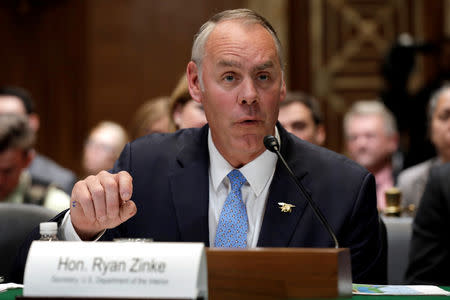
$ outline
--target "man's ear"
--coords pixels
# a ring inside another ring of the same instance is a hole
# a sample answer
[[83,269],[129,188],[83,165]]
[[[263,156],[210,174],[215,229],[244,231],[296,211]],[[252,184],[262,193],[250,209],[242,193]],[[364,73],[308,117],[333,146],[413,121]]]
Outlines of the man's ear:
[[23,167],[24,169],[29,167],[29,166],[33,160],[36,154],[35,150],[33,149],[29,150],[25,153],[25,158]]
[[37,132],[40,126],[40,121],[39,117],[36,113],[32,113],[28,115],[28,120],[30,128],[35,132]]
[[391,149],[392,154],[393,153],[398,150],[400,141],[400,138],[398,133],[396,133],[392,135],[389,140],[390,141],[388,147],[392,148]]
[[186,77],[187,75],[188,86],[190,94],[193,100],[197,102],[202,103],[202,89],[200,84],[199,71],[198,67],[196,63],[192,61],[190,61],[187,66]]
[[286,96],[286,85],[284,79],[282,80],[282,84],[280,92],[280,102],[284,100]]
[[316,131],[316,135],[315,140],[316,138],[316,143],[321,146],[323,146],[325,142],[326,137],[326,133],[325,128],[323,124],[319,124],[321,125],[317,125]]

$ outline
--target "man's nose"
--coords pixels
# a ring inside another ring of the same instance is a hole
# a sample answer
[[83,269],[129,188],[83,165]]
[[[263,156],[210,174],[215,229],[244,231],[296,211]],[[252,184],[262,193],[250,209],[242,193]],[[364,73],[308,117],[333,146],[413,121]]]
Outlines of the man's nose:
[[252,79],[245,79],[242,84],[242,89],[239,98],[239,104],[246,104],[251,105],[258,102],[258,94],[256,89],[255,84]]

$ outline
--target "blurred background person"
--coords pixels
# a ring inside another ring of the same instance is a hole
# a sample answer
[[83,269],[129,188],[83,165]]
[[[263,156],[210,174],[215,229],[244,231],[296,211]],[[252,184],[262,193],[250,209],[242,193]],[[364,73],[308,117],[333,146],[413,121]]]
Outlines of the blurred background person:
[[171,118],[176,130],[186,128],[201,127],[207,123],[206,117],[204,111],[202,104],[197,102],[193,100],[189,92],[186,74],[184,74],[179,80],[177,85],[173,91],[171,95],[170,114]]
[[[16,114],[24,116],[27,118],[30,128],[37,134],[40,124],[40,119],[35,110],[35,106],[33,100],[27,91],[21,88],[15,87],[0,87],[0,114]],[[73,187],[77,179],[75,174],[71,171],[62,167],[49,158],[37,153],[36,154],[29,168],[29,172],[34,180],[47,183],[48,184],[54,184],[70,195]]]
[[31,177],[28,167],[35,157],[34,145],[35,139],[35,131],[31,129],[27,120],[24,116],[16,114],[0,114],[0,202],[23,203],[41,205],[59,212],[69,207],[70,198],[66,193],[47,182],[38,181]]
[[432,167],[446,162],[450,162],[450,84],[446,84],[436,91],[429,100],[427,112],[428,116],[428,130],[430,139],[436,150],[436,156],[421,163],[406,169],[399,174],[398,181],[398,186],[402,192],[402,196],[403,206],[412,213],[418,206],[426,185],[430,171]]
[[[404,166],[410,167],[433,157],[435,153],[427,131],[427,105],[433,93],[441,87],[446,81],[450,80],[450,41],[449,36],[440,40],[433,38],[426,42],[422,38],[414,37],[410,34],[405,32],[400,34],[387,52],[381,63],[381,74],[384,80],[384,87],[381,92],[381,97],[388,108],[392,111],[396,118],[401,136],[401,147],[405,155]],[[417,72],[420,68],[420,61],[426,61],[433,67],[433,76],[424,73],[424,82],[417,81]],[[405,107],[409,109],[405,114]],[[449,15],[444,12],[444,16]]]
[[279,116],[278,119],[284,128],[298,137],[311,143],[322,146],[324,144],[326,136],[320,104],[315,98],[304,93],[296,91],[290,91],[292,92],[287,92],[286,97],[280,104]]
[[95,175],[102,170],[108,170],[112,168],[116,160],[119,156],[125,144],[129,141],[127,133],[123,127],[116,123],[109,121],[102,121],[91,130],[84,147],[82,162],[84,172],[83,176]]
[[450,164],[447,163],[439,166],[432,167],[430,171],[429,178],[413,223],[413,229],[409,259],[409,263],[406,275],[407,283],[416,284],[430,284],[444,286],[450,286],[450,280],[449,271],[450,265],[450,238],[449,234],[450,222]]
[[377,192],[377,205],[379,210],[383,211],[385,207],[385,190],[394,186],[396,182],[396,177],[400,164],[393,162],[399,143],[399,138],[395,119],[393,115],[380,101],[374,100],[370,101],[359,101],[354,103],[348,112],[344,115],[344,134],[348,156],[366,168],[375,176]]
[[129,131],[131,139],[132,140],[145,135],[158,132],[162,133],[174,131],[169,112],[170,97],[160,97],[148,100],[138,108],[133,117],[130,126]]

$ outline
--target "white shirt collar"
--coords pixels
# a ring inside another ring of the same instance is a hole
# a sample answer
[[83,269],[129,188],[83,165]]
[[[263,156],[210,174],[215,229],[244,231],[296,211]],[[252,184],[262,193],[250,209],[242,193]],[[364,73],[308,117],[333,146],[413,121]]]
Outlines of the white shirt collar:
[[[239,169],[246,179],[251,188],[258,197],[268,182],[274,172],[277,160],[277,155],[267,150],[255,159]],[[208,148],[210,159],[210,177],[212,181],[213,187],[216,191],[228,173],[234,169],[225,159],[216,148],[212,139],[210,129],[208,130]],[[278,130],[275,126],[275,136],[280,143]]]

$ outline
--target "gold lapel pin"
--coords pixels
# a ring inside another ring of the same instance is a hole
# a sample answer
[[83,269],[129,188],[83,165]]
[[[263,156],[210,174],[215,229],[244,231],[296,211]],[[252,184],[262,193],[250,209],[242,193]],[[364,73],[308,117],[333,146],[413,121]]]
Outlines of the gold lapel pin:
[[296,206],[295,205],[282,202],[278,202],[278,206],[279,205],[282,212],[287,212],[291,213],[292,212],[292,208]]

